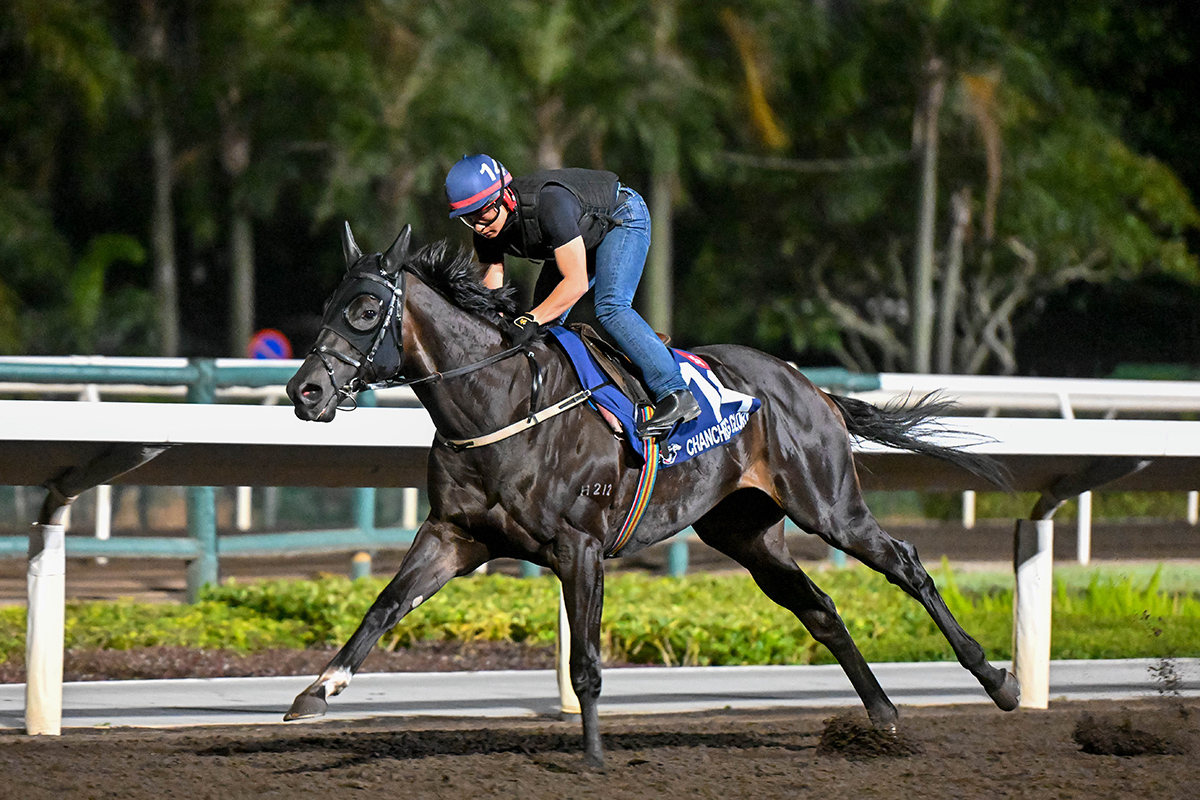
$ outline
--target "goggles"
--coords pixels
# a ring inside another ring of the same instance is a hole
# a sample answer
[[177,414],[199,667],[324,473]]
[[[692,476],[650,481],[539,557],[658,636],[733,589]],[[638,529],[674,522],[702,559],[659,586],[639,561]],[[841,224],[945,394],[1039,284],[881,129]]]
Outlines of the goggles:
[[499,215],[503,195],[501,194],[493,201],[475,211],[461,216],[460,218],[467,227],[474,229],[481,226],[486,227],[495,222]]

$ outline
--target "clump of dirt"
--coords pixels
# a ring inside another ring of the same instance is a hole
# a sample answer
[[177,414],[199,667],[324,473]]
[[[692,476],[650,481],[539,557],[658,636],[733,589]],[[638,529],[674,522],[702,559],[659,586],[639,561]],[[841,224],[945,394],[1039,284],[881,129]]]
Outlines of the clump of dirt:
[[849,713],[826,719],[817,752],[826,755],[838,755],[854,760],[882,757],[905,757],[921,752],[920,745],[898,732],[886,731],[874,727],[867,721]]
[[1073,737],[1083,752],[1095,755],[1131,756],[1154,755],[1175,755],[1184,753],[1184,749],[1164,734],[1134,728],[1129,716],[1118,722],[1113,718],[1097,718],[1085,713],[1076,724]]

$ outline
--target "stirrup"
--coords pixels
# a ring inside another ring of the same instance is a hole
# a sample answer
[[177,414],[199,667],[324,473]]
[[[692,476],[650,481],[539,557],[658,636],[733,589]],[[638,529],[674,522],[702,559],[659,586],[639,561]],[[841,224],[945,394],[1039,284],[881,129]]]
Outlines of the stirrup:
[[[674,418],[667,420],[659,418],[657,413],[638,425],[637,436],[642,439],[668,437],[678,425],[691,421],[700,415],[701,409],[693,394],[688,390],[684,390],[686,394],[683,406],[678,405],[669,412]],[[687,399],[691,401],[691,408],[686,407]]]

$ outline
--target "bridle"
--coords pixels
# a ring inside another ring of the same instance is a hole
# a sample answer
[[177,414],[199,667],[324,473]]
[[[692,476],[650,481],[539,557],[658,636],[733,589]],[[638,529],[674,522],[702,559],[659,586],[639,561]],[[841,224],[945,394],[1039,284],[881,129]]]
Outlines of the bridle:
[[[434,438],[441,444],[457,452],[491,444],[505,439],[586,402],[591,397],[591,389],[584,389],[543,409],[539,408],[543,383],[541,370],[533,350],[526,345],[516,345],[475,362],[447,371],[437,371],[419,378],[398,378],[403,356],[403,309],[407,286],[406,275],[409,269],[403,263],[395,272],[396,279],[385,269],[364,270],[352,275],[356,280],[368,280],[382,287],[386,292],[364,292],[352,296],[350,290],[340,287],[335,296],[343,301],[341,315],[324,323],[318,336],[318,343],[308,352],[322,362],[338,399],[338,410],[352,410],[358,406],[353,397],[360,391],[400,386],[412,386],[435,383],[479,370],[522,352],[526,354],[531,372],[529,411],[525,418],[490,433],[467,439],[450,439],[437,430]],[[384,303],[386,294],[387,310],[375,325],[366,329],[355,326],[349,316],[354,300],[366,294]],[[391,333],[396,343],[396,363],[389,376],[375,381],[368,381],[362,376],[375,368],[375,359],[385,338]],[[321,344],[325,330],[342,340],[350,350],[362,356],[361,360]],[[355,368],[355,374],[340,387],[335,380],[333,359]],[[357,252],[347,226],[348,254]],[[365,337],[375,333],[367,346]],[[348,399],[352,405],[341,406]]]
[[[308,353],[320,359],[339,398],[339,410],[352,410],[357,404],[342,408],[341,403],[348,399],[353,401],[355,395],[361,391],[438,382],[482,369],[523,351],[529,359],[534,376],[531,411],[536,407],[537,397],[541,388],[541,375],[532,351],[522,345],[512,347],[467,365],[443,372],[437,371],[419,378],[397,378],[403,352],[402,334],[403,304],[406,288],[407,266],[398,270],[399,281],[394,281],[382,270],[361,272],[355,278],[369,280],[383,286],[388,296],[387,308],[376,327],[374,338],[365,352],[353,341],[364,333],[346,330],[351,327],[346,317],[349,306],[349,300],[338,319],[342,324],[324,323],[320,332],[329,331],[362,357],[361,361],[318,342]],[[390,331],[396,342],[397,356],[397,371],[390,376],[374,381],[368,381],[361,377],[373,368],[376,355]],[[356,369],[356,373],[341,386],[337,384],[331,358]]]

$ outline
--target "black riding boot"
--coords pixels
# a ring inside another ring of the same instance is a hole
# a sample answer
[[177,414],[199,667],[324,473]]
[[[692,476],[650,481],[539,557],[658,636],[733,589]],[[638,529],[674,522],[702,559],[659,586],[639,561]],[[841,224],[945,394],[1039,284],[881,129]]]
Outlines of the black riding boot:
[[653,416],[648,420],[638,425],[638,438],[654,438],[668,435],[676,424],[688,422],[699,416],[701,409],[692,393],[687,390],[676,390],[656,403]]

